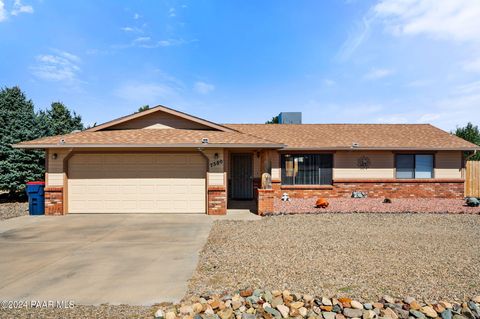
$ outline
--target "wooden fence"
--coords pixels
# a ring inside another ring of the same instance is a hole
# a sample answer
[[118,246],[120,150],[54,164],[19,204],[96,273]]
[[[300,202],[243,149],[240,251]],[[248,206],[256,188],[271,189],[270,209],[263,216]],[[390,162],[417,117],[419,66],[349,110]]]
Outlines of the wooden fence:
[[480,197],[480,161],[467,161],[466,165],[465,184],[465,196],[470,197]]

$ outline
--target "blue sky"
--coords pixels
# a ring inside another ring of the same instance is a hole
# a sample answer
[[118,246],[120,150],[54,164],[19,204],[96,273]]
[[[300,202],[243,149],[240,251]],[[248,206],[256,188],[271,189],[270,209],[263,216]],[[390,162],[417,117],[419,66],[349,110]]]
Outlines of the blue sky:
[[282,111],[302,111],[305,123],[431,123],[449,131],[469,121],[479,124],[480,106],[480,0],[406,0],[256,1],[252,0],[224,1],[191,0],[177,1],[148,0],[122,1],[0,0],[0,86],[19,85],[34,102],[38,109],[47,107],[52,101],[62,101],[81,115],[86,123],[102,122],[133,112],[140,106],[161,104],[221,123],[261,123]]

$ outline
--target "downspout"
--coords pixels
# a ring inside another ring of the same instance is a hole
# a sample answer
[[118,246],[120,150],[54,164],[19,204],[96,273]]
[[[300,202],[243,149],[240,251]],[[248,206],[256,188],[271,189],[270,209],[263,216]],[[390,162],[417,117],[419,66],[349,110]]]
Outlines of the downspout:
[[202,156],[206,161],[206,171],[208,174],[209,168],[209,160],[208,156],[204,153],[204,149],[199,147],[198,149],[197,147],[197,149]]
[[205,192],[206,196],[205,205],[205,211],[208,216],[209,213],[208,209],[209,205],[209,201],[208,188],[209,180],[208,176],[209,168],[209,160],[208,156],[204,153],[204,149],[199,147],[197,149],[201,155],[201,156],[205,158],[206,162],[206,183],[205,188],[206,186]]
[[477,151],[478,150],[474,150],[472,154],[468,155],[465,159],[465,163],[466,162],[471,158],[476,155]]

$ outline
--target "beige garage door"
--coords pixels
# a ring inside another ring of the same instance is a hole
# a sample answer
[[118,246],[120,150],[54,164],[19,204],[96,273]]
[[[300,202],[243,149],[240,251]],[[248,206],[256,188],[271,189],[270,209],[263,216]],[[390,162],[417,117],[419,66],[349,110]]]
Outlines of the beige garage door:
[[187,154],[76,154],[69,160],[68,181],[68,212],[73,213],[205,213],[205,185],[206,168],[205,159],[199,154],[189,153]]

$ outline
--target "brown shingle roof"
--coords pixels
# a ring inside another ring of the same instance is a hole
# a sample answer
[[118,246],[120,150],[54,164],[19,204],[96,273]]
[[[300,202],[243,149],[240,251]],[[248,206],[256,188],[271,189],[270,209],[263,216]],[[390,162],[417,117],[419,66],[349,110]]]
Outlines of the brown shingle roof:
[[[433,126],[425,124],[299,124],[229,124],[225,126],[237,131],[230,132],[199,130],[167,129],[142,129],[99,131],[86,131],[59,136],[48,137],[17,144],[16,147],[25,148],[82,147],[217,147],[246,147],[300,149],[323,149],[327,150],[340,149],[351,149],[353,143],[358,143],[357,149],[420,150],[479,150],[479,147]],[[209,145],[202,144],[202,138],[209,138]],[[64,143],[59,142],[63,139]]]
[[[103,146],[107,147],[119,146],[132,147],[130,146],[161,147],[169,146],[176,147],[210,147],[222,145],[262,147],[282,147],[282,145],[268,141],[259,137],[251,136],[237,132],[231,132],[196,130],[169,129],[134,129],[130,130],[121,130],[99,131],[96,132],[86,131],[64,135],[48,137],[20,143],[16,147],[36,147],[40,148],[55,147],[74,147]],[[203,137],[209,139],[208,145],[202,144]],[[60,143],[62,139],[65,143]]]
[[478,146],[446,132],[429,124],[227,124],[226,126],[242,132],[257,136],[261,136],[268,140],[279,143],[286,144],[286,148],[293,149],[351,149],[353,143],[359,143],[359,149],[367,148],[372,149],[412,149],[435,150],[469,150],[480,149]]

